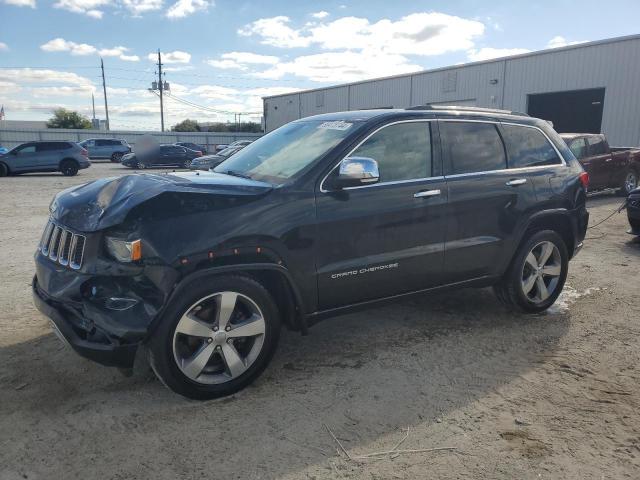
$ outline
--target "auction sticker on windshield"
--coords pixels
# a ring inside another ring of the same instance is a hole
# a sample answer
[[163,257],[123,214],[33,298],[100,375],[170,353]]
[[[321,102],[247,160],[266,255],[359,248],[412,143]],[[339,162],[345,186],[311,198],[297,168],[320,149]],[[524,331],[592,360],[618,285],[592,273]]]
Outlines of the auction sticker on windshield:
[[329,122],[324,122],[317,127],[320,129],[326,129],[339,130],[343,131],[348,129],[354,124],[342,121],[327,121]]

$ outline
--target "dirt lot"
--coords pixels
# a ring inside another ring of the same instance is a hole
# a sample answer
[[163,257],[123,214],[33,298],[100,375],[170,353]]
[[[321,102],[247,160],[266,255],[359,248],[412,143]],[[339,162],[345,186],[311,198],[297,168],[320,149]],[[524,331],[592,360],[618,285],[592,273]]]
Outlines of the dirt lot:
[[[387,307],[332,319],[315,326],[307,338],[285,331],[274,362],[254,385],[233,397],[204,403],[191,402],[173,394],[152,377],[140,374],[130,378],[90,362],[63,348],[31,301],[32,256],[46,219],[50,200],[58,190],[102,176],[126,173],[119,165],[98,164],[70,179],[53,173],[0,179],[0,258],[2,286],[0,298],[0,479],[174,479],[217,478],[258,479],[531,478],[640,478],[640,350],[637,345],[640,332],[640,244],[627,235],[625,214],[618,215],[589,233],[585,248],[571,264],[567,289],[550,314],[518,317],[503,311],[489,290],[470,290],[426,296]],[[588,201],[593,223],[605,217],[619,204],[619,198],[605,195]],[[365,459],[355,457],[391,449],[406,436],[399,450],[449,447],[453,449],[397,454]],[[352,459],[338,450],[325,425],[335,434]]]

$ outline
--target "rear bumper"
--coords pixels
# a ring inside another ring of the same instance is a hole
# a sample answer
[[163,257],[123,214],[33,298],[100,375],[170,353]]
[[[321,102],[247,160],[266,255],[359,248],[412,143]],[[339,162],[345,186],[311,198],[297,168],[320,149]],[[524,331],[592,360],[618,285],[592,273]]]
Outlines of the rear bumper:
[[575,239],[573,252],[570,252],[572,259],[582,249],[584,240],[585,239],[589,221],[589,213],[584,206],[575,210],[573,215],[571,217],[573,220],[574,239]]
[[95,331],[95,327],[87,328],[92,323],[85,318],[79,318],[73,313],[49,298],[38,286],[37,277],[33,278],[32,291],[34,303],[39,311],[49,318],[55,334],[65,343],[80,355],[91,360],[106,366],[113,366],[123,368],[132,368],[138,344],[117,344],[105,335]]

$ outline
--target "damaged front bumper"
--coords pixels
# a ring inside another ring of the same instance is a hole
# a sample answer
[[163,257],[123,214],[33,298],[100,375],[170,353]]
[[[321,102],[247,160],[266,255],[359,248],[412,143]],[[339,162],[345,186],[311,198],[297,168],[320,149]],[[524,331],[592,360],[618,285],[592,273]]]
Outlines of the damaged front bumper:
[[[38,310],[50,319],[55,333],[80,355],[103,365],[124,368],[132,368],[139,345],[145,340],[165,298],[143,275],[102,276],[99,272],[85,273],[71,270],[52,261],[36,252],[36,274],[33,279],[32,290],[34,303]],[[149,293],[149,298],[143,300],[144,293]]]

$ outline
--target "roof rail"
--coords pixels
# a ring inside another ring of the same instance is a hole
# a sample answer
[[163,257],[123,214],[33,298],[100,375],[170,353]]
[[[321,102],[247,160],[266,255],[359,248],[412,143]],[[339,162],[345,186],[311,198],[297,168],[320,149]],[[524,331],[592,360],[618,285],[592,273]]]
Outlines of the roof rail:
[[516,111],[478,107],[467,106],[445,105],[436,105],[426,104],[424,105],[412,106],[405,109],[408,110],[452,110],[457,111],[480,112],[503,114],[515,115],[522,116],[529,116],[528,114]]

